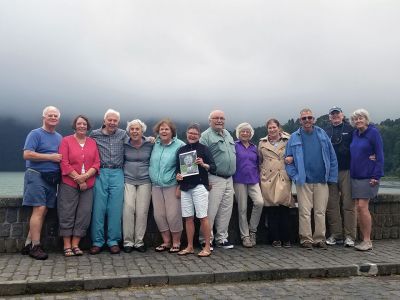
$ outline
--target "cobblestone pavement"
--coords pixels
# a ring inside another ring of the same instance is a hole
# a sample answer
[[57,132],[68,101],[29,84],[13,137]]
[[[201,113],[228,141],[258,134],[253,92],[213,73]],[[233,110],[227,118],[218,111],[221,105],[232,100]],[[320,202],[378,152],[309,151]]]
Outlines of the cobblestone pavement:
[[400,299],[400,276],[382,276],[380,277],[357,277],[329,279],[290,279],[274,281],[249,282],[233,284],[211,284],[189,285],[155,287],[114,289],[108,290],[87,291],[55,294],[47,294],[27,295],[19,297],[7,297],[1,299],[27,299],[25,300],[52,299],[129,299],[370,299]]
[[51,253],[49,259],[45,261],[37,261],[19,254],[0,254],[0,295],[11,295],[42,292],[60,292],[78,290],[91,290],[99,288],[173,284],[213,283],[236,282],[251,280],[326,277],[335,277],[354,276],[367,273],[383,275],[400,274],[400,240],[383,240],[374,242],[374,250],[370,252],[358,252],[353,249],[340,246],[329,247],[328,250],[316,249],[309,251],[296,246],[289,249],[260,245],[253,249],[248,249],[238,246],[231,250],[216,249],[210,258],[199,258],[194,255],[182,257],[167,253],[157,253],[151,248],[145,253],[134,252],[129,254],[110,255],[107,251],[94,256],[87,254],[80,257],[72,257],[66,258],[60,253]]

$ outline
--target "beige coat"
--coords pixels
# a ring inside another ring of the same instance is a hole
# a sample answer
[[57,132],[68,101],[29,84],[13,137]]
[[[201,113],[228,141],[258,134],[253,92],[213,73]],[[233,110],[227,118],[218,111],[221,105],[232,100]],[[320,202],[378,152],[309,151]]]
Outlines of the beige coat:
[[265,206],[275,206],[282,205],[290,207],[293,207],[293,198],[291,192],[291,182],[285,170],[284,158],[286,145],[290,136],[288,133],[284,132],[281,134],[282,138],[277,148],[269,142],[267,137],[260,139],[258,149],[260,157],[260,184]]

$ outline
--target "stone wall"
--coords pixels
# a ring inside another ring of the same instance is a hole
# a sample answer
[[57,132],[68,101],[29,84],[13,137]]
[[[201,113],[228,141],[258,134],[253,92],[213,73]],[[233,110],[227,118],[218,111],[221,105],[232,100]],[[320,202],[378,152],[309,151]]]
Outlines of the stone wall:
[[[23,199],[18,198],[0,198],[0,252],[16,252],[23,247],[28,230],[28,222],[31,210],[21,205]],[[370,202],[370,210],[372,214],[373,224],[372,239],[388,239],[399,238],[400,232],[400,195],[379,195],[378,199]],[[50,209],[43,227],[42,238],[42,242],[45,248],[49,250],[62,250],[62,240],[58,235],[58,228],[57,213],[55,209]],[[162,241],[157,229],[152,212],[152,208],[150,208],[147,231],[145,238],[145,242],[147,246],[152,246],[157,245]],[[237,211],[237,205],[235,203],[230,223],[229,232],[230,240],[235,244],[240,244],[240,240]],[[266,209],[265,207],[258,227],[257,240],[260,243],[268,243],[268,229],[264,226]],[[297,209],[293,207],[291,214],[292,241],[297,242],[298,223]],[[82,248],[87,250],[90,246],[90,239],[88,235],[82,241]],[[185,236],[183,233],[182,238],[183,245],[185,243]],[[250,212],[251,201],[249,201],[249,207],[248,212]],[[195,230],[198,231],[198,223]]]

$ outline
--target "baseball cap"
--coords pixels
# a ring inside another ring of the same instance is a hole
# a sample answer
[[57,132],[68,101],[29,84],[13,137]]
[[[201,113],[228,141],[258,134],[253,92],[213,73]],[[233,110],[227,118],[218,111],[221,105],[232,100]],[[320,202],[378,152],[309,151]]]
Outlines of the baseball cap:
[[342,109],[341,108],[337,106],[333,106],[333,107],[329,109],[329,114],[333,113],[334,112],[342,112]]

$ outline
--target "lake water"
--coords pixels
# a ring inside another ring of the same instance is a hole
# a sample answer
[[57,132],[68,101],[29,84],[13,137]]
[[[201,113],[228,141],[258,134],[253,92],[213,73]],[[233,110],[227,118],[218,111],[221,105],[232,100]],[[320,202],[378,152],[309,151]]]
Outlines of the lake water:
[[0,197],[9,196],[21,196],[23,193],[23,188],[24,172],[0,172]]
[[[10,196],[14,197],[15,196],[22,196],[23,190],[23,184],[24,172],[0,172],[0,197]],[[386,194],[400,194],[400,180],[392,180],[388,181],[384,180],[381,184],[379,191],[379,193]]]

